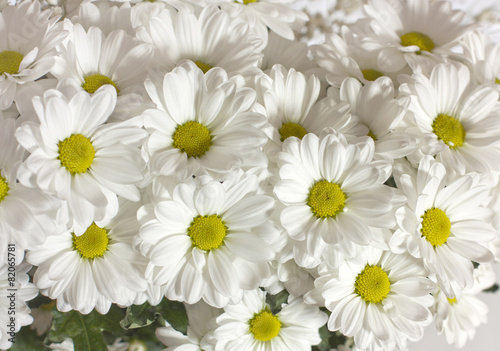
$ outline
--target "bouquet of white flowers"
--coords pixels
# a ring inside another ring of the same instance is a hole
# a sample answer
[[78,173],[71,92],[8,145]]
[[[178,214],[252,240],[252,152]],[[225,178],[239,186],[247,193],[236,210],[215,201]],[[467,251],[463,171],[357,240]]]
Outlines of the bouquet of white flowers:
[[461,348],[486,320],[487,308],[476,294],[497,288],[491,264],[500,257],[500,48],[477,23],[445,1],[421,0],[368,0],[356,17],[336,6],[320,44],[306,43],[307,34],[319,34],[308,22],[309,16],[290,0],[163,0],[158,2],[89,0],[24,0],[14,4],[3,3],[0,18],[0,349],[22,350],[310,351],[350,350],[357,351],[405,350],[433,324],[449,343]]

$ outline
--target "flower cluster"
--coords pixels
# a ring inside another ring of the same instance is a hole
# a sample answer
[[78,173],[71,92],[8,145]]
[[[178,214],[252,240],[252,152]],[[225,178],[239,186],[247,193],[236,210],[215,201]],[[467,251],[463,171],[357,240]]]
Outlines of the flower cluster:
[[[53,313],[106,314],[115,306],[158,305],[164,301],[179,301],[187,312],[187,328],[183,333],[169,317],[155,335],[170,350],[239,351],[311,350],[312,346],[362,351],[405,350],[408,344],[422,338],[426,328],[433,323],[450,344],[462,347],[486,319],[487,308],[476,295],[495,284],[491,263],[500,259],[500,49],[475,23],[464,21],[465,12],[453,9],[451,2],[426,0],[368,0],[362,17],[314,46],[294,39],[309,19],[305,13],[292,7],[292,0],[166,0],[157,2],[53,1],[24,0],[0,12],[0,279],[0,348],[9,348],[14,340],[6,324],[9,288],[17,288],[15,332],[34,321],[40,335],[48,329],[44,308],[30,310],[28,303],[38,292],[54,302]],[[49,345],[55,349],[77,349],[76,338]],[[125,350],[133,340],[125,337],[108,346],[110,350]],[[16,266],[17,282],[7,279],[10,266]],[[328,343],[339,334],[347,340],[345,345]],[[283,297],[277,305],[269,300],[278,295]]]

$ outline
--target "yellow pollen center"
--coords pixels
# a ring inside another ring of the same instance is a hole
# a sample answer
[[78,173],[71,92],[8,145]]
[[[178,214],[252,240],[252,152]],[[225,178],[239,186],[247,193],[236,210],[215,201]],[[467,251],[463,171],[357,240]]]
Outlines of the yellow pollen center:
[[362,272],[356,277],[355,286],[355,293],[359,295],[364,301],[372,303],[380,303],[385,299],[390,291],[390,281],[387,274],[381,267],[377,266],[366,265]]
[[367,135],[373,139],[375,141],[378,139],[376,137],[370,130]]
[[268,341],[272,339],[278,335],[281,328],[281,323],[278,318],[269,311],[266,309],[255,315],[249,322],[250,326],[250,330],[253,335],[255,339],[262,341]]
[[288,138],[293,136],[302,139],[307,133],[306,129],[299,124],[291,122],[286,122],[288,123],[283,123],[282,127],[279,129],[280,139],[282,142]]
[[94,223],[88,227],[84,234],[80,236],[73,235],[73,250],[78,251],[82,258],[92,259],[103,256],[108,246],[109,240],[106,229],[100,228]]
[[58,158],[63,166],[72,174],[80,173],[84,173],[89,169],[93,162],[95,154],[95,150],[90,140],[81,134],[74,134],[58,143],[59,151],[59,156]]
[[464,140],[466,135],[465,130],[460,122],[455,118],[451,116],[444,114],[439,114],[434,120],[432,125],[433,131],[439,140],[441,140],[451,148],[454,149],[463,145]]
[[378,78],[384,76],[384,74],[376,70],[372,69],[365,69],[360,71],[362,72],[364,78],[369,81],[374,81]]
[[453,304],[457,302],[457,301],[456,297],[452,298],[447,298],[448,302],[451,304]]
[[246,4],[257,2],[257,0],[243,0],[243,3]]
[[307,200],[307,204],[311,209],[312,213],[318,218],[335,217],[338,213],[343,211],[345,203],[346,197],[345,193],[343,192],[338,184],[330,182],[326,180],[323,180],[316,182],[310,190]]
[[202,73],[206,73],[213,67],[209,65],[200,61],[195,61],[195,64],[204,72]]
[[188,234],[190,237],[193,245],[201,250],[209,251],[220,247],[223,243],[228,228],[225,225],[224,221],[218,215],[214,214],[209,216],[208,215],[202,216],[200,215],[194,218],[188,229]]
[[199,157],[204,155],[209,149],[212,143],[212,137],[208,128],[200,123],[193,121],[189,121],[182,125],[178,125],[173,135],[173,146],[184,152],[190,157]]
[[11,74],[15,74],[19,73],[19,68],[24,56],[18,52],[14,51],[9,51],[5,50],[5,51],[0,52],[0,76],[6,73]]
[[119,90],[116,85],[115,82],[108,77],[98,73],[96,74],[90,75],[84,78],[84,83],[82,84],[82,88],[86,91],[91,94],[95,93],[100,87],[107,84],[112,85],[116,90],[118,95],[119,91]]
[[422,224],[421,233],[422,237],[425,237],[428,242],[435,247],[443,245],[447,240],[451,232],[451,223],[445,212],[437,208],[433,208],[426,211],[422,217]]
[[430,37],[425,34],[418,32],[410,32],[401,36],[401,44],[404,46],[414,46],[414,45],[419,47],[421,51],[431,51],[435,46],[434,42]]
[[9,188],[8,184],[5,178],[1,176],[0,177],[0,202],[3,201],[8,194]]
[[497,77],[495,80],[495,83],[500,85],[500,81]]

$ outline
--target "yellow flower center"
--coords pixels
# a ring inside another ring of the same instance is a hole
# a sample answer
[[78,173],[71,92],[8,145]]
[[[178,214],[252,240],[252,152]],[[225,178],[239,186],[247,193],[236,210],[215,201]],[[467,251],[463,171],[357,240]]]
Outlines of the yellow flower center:
[[280,139],[282,142],[288,138],[293,136],[298,138],[301,139],[307,134],[307,132],[304,127],[303,127],[299,124],[291,122],[286,122],[288,123],[283,123],[282,127],[279,129]]
[[430,37],[425,34],[418,32],[410,32],[401,36],[401,44],[404,46],[414,46],[414,45],[419,47],[421,51],[431,51],[435,46],[434,42]]
[[190,157],[199,157],[204,155],[209,149],[212,143],[212,137],[208,128],[200,123],[193,121],[189,121],[182,125],[178,125],[173,135],[173,146],[184,152]]
[[447,240],[451,232],[451,223],[445,212],[437,208],[433,208],[426,211],[422,217],[422,225],[421,232],[422,237],[425,237],[428,242],[435,247],[443,245]]
[[390,291],[390,281],[388,275],[381,267],[377,266],[366,265],[362,272],[358,274],[355,283],[355,293],[359,295],[364,301],[372,303],[380,303],[385,299]]
[[103,256],[108,246],[109,240],[106,229],[101,228],[94,223],[88,227],[84,234],[80,236],[73,235],[73,249],[79,252],[80,256],[84,258],[91,259]]
[[278,335],[281,328],[281,323],[278,318],[269,311],[266,309],[255,315],[249,322],[250,326],[250,330],[253,335],[255,339],[262,341],[268,341],[272,339]]
[[119,90],[116,85],[115,82],[108,77],[98,73],[96,74],[90,75],[84,78],[84,82],[82,85],[83,89],[91,94],[95,93],[100,87],[107,84],[112,85],[116,90],[118,95],[119,91]]
[[1,176],[0,177],[0,202],[3,201],[8,194],[9,188],[8,184],[5,178]]
[[257,0],[243,0],[243,3],[246,4],[257,2]]
[[495,82],[496,84],[500,84],[500,80],[497,78],[496,77]]
[[19,73],[19,68],[24,56],[18,52],[14,51],[9,51],[5,50],[5,51],[0,52],[0,76],[6,73],[11,74],[15,74]]
[[318,218],[335,217],[338,213],[343,211],[345,203],[346,197],[345,193],[343,192],[338,184],[330,182],[326,180],[322,180],[315,183],[309,192],[307,200],[307,204],[311,209],[312,213]]
[[200,61],[195,61],[195,64],[205,73],[206,73],[213,67],[209,65]]
[[95,150],[90,140],[81,134],[74,134],[58,143],[59,151],[59,156],[58,158],[63,166],[72,174],[80,173],[84,173],[89,169],[93,162],[95,154]]
[[378,78],[384,76],[384,74],[376,70],[372,69],[365,69],[360,71],[362,72],[364,78],[369,81],[374,81]]
[[451,148],[454,149],[463,145],[464,140],[466,135],[465,130],[460,122],[455,118],[451,116],[444,114],[439,114],[434,120],[432,125],[433,131],[439,140],[441,140]]
[[373,141],[376,141],[377,139],[375,135],[370,131],[369,131],[367,135],[373,139]]
[[188,233],[194,246],[202,250],[209,251],[220,247],[223,243],[228,228],[225,225],[224,221],[218,215],[214,214],[209,216],[207,215],[203,216],[199,215],[194,218],[188,229]]
[[457,302],[457,301],[456,297],[452,298],[447,298],[448,302],[451,304],[453,304]]

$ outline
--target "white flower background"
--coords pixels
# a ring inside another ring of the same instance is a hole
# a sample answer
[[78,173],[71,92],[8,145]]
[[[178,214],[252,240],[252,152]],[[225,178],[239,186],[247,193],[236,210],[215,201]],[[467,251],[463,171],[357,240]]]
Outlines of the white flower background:
[[[438,0],[163,0],[159,1],[53,0],[0,1],[0,275],[7,276],[8,265],[16,266],[17,282],[0,281],[0,349],[20,347],[8,339],[8,287],[17,289],[15,332],[31,329],[49,349],[80,350],[87,341],[97,350],[144,350],[144,343],[129,335],[135,327],[155,327],[154,342],[169,351],[307,351],[319,343],[322,351],[439,350],[494,350],[500,343],[500,295],[482,292],[498,283],[500,254],[500,6],[496,1]],[[109,331],[99,315],[127,314],[116,327],[124,333],[112,340],[63,334],[60,321],[71,314]],[[185,335],[175,328],[178,315],[158,312],[169,301],[183,302],[188,322]],[[133,312],[136,305],[150,306],[153,316],[142,322]],[[334,332],[348,337],[345,345],[327,343]],[[289,296],[275,306],[271,297],[285,290]],[[42,298],[53,302],[36,308],[31,304]],[[15,259],[8,256],[15,244]]]

